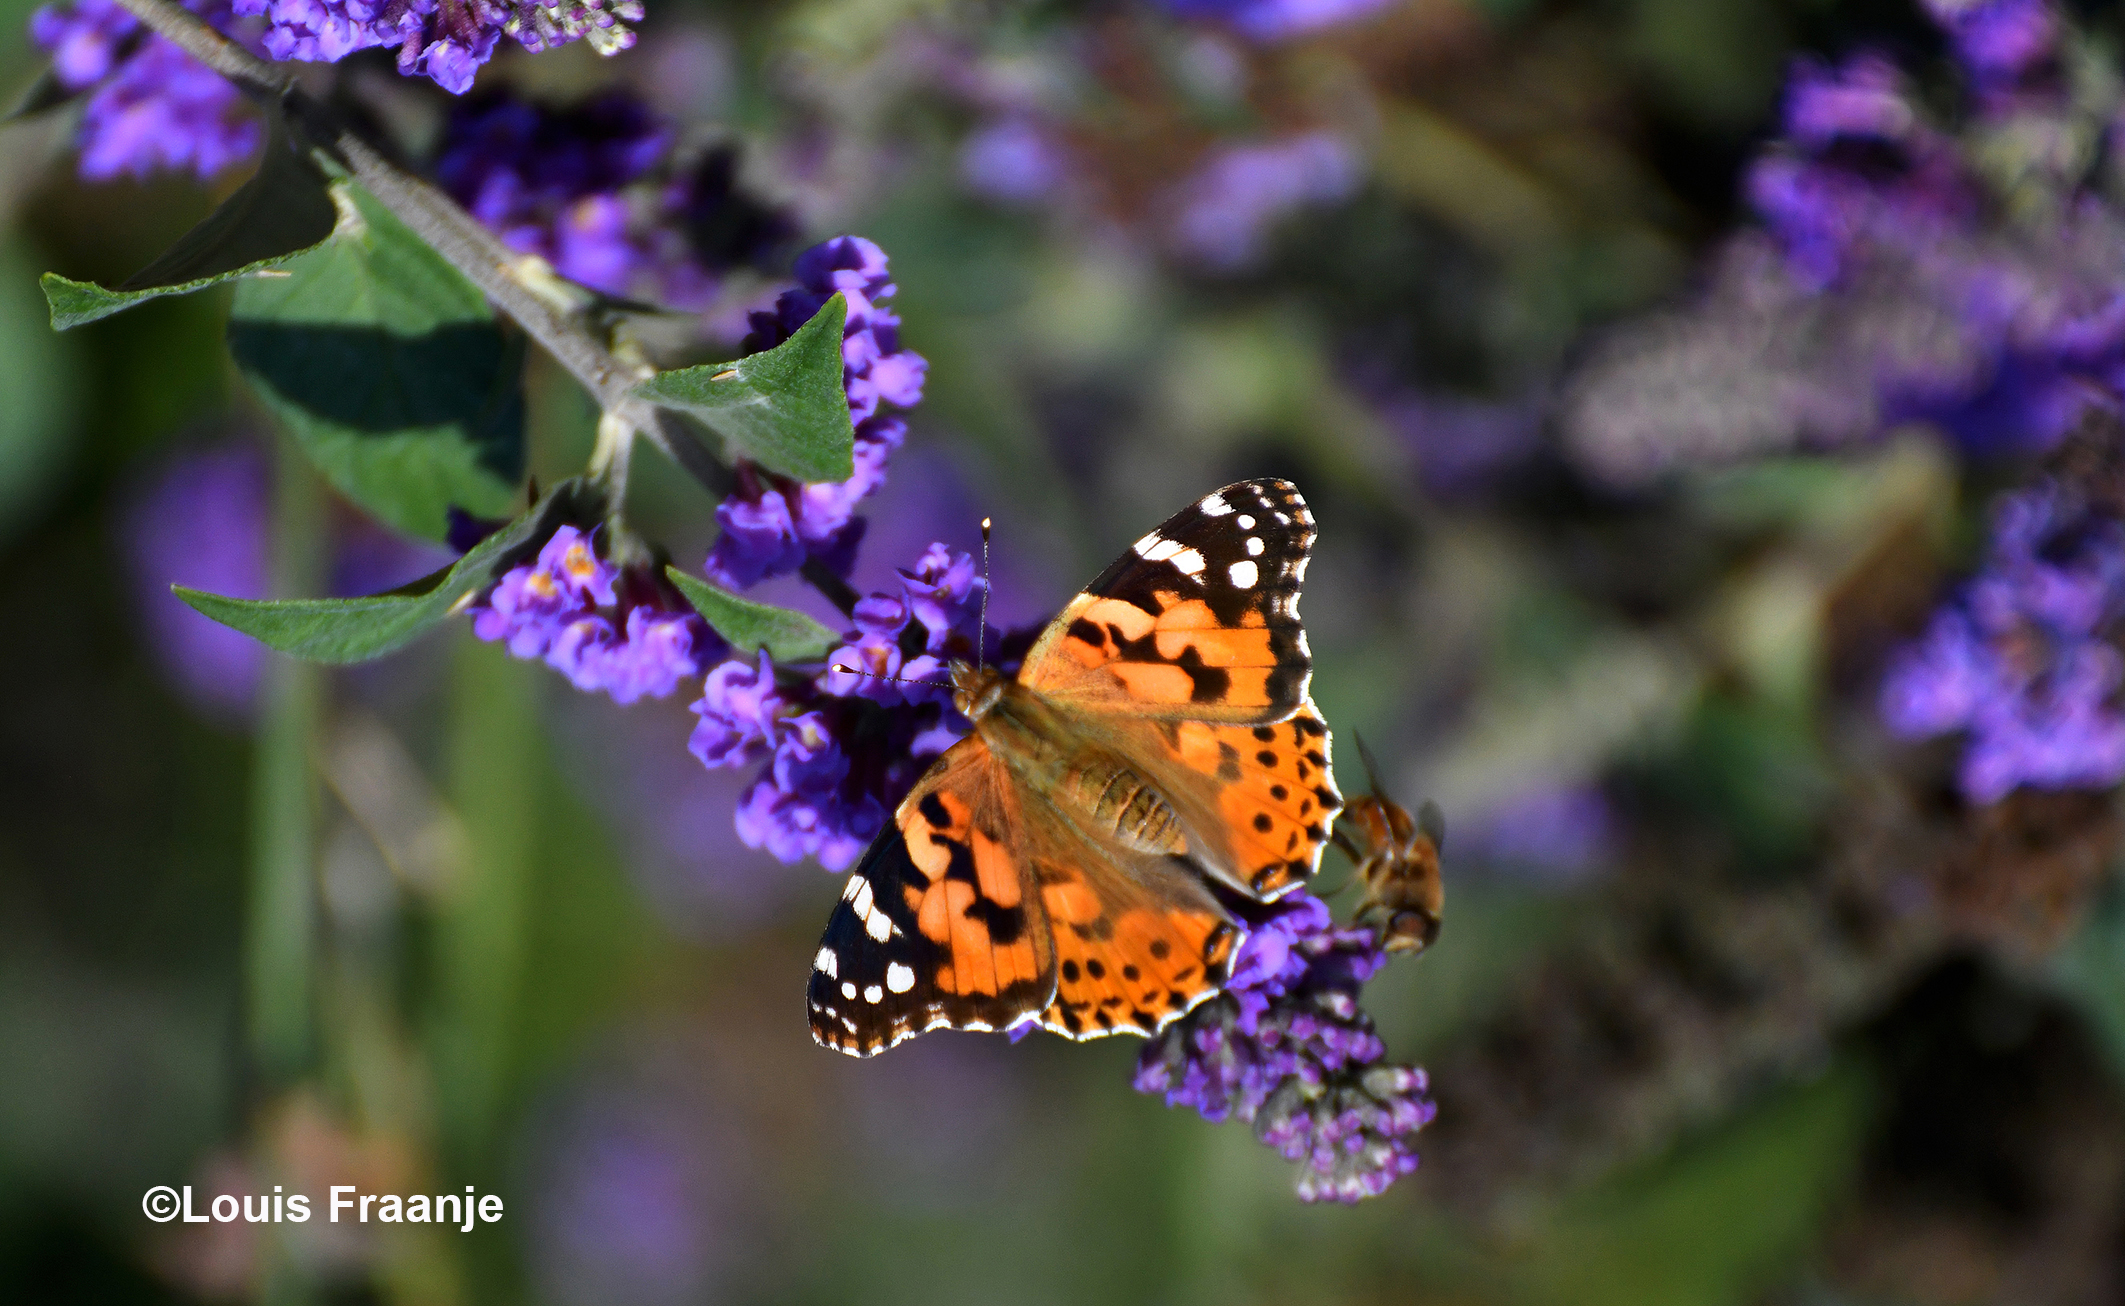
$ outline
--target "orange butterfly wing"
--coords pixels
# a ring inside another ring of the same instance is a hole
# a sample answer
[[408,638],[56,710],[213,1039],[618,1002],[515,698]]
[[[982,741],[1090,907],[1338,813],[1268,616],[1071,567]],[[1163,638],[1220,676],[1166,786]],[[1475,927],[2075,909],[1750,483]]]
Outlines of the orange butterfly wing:
[[1017,850],[1023,842],[1018,804],[1004,768],[977,734],[953,745],[919,781],[852,873],[822,937],[806,997],[811,1028],[820,1044],[867,1056],[932,1028],[1000,1030],[1046,1004],[1054,986],[1054,949],[1043,905],[1027,891]]

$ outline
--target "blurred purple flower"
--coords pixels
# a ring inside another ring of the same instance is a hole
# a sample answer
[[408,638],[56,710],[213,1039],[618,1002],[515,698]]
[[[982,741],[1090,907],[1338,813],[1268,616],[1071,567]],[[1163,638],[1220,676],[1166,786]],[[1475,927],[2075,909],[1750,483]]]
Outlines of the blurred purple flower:
[[2021,785],[2045,789],[2110,787],[2125,777],[2125,716],[2116,703],[2125,665],[2115,641],[2125,608],[2125,523],[2088,507],[2073,490],[2054,481],[2004,496],[1996,509],[1986,564],[1951,603],[1937,613],[1925,634],[1894,657],[1881,689],[1881,712],[1892,733],[1914,740],[1962,730],[1967,735],[1959,775],[1961,790],[1972,802],[1991,804]]
[[211,715],[240,718],[251,711],[269,653],[263,644],[190,608],[169,591],[172,583],[239,598],[266,598],[269,586],[270,467],[264,454],[248,443],[238,443],[181,454],[159,470],[122,514],[122,547],[148,628],[150,650],[183,697]]
[[716,509],[721,532],[704,563],[708,575],[729,589],[744,590],[766,578],[794,571],[815,557],[840,576],[849,571],[864,527],[855,507],[884,483],[888,458],[905,440],[905,421],[879,411],[881,403],[907,409],[920,401],[927,363],[898,342],[898,317],[878,305],[896,291],[887,277],[887,257],[877,245],[860,237],[844,236],[821,243],[799,255],[794,269],[798,287],[781,294],[773,311],[754,313],[745,352],[759,352],[780,344],[812,318],[835,292],[845,294],[848,308],[843,337],[844,383],[854,427],[854,475],[845,482],[803,484],[770,474],[750,464],[739,465],[740,490]]
[[646,568],[618,568],[597,555],[593,539],[573,526],[563,526],[543,545],[535,560],[509,569],[470,609],[475,634],[483,640],[504,642],[514,657],[543,660],[583,691],[608,693],[619,704],[668,695],[723,650],[719,639],[670,586]]
[[1542,448],[1542,423],[1548,405],[1545,396],[1501,401],[1471,399],[1433,392],[1409,391],[1378,399],[1375,409],[1383,422],[1417,455],[1419,480],[1426,494],[1446,501],[1481,494],[1529,463]]
[[1363,180],[1361,161],[1353,147],[1335,132],[1314,132],[1267,144],[1226,147],[1217,151],[1177,189],[1174,235],[1180,249],[1212,269],[1235,271],[1258,261],[1264,252],[1269,232],[1276,222],[1301,208],[1335,203],[1351,196]]
[[728,660],[710,671],[693,711],[700,717],[688,746],[708,768],[765,765],[742,799],[735,820],[746,845],[766,849],[787,865],[811,856],[829,870],[843,870],[858,856],[928,761],[967,733],[968,723],[952,708],[947,673],[950,659],[973,659],[978,639],[992,660],[1003,652],[1000,633],[980,628],[981,580],[970,557],[934,544],[913,570],[902,570],[899,595],[873,594],[857,605],[847,642],[828,653],[823,671],[778,670],[764,649],[753,660]]
[[1938,1],[1931,7],[1948,29],[1976,96],[1966,124],[1952,134],[1932,122],[1904,75],[1881,58],[1863,54],[1835,68],[1804,60],[1794,68],[1785,105],[1785,136],[1751,166],[1744,187],[1763,225],[1730,241],[1699,303],[1620,330],[1582,371],[1564,410],[1565,441],[1587,468],[1611,482],[1636,483],[1675,465],[1868,439],[1905,422],[1929,422],[1975,454],[2041,450],[2057,445],[2092,403],[2115,408],[2125,390],[2125,218],[2111,201],[2095,154],[2060,148],[2060,142],[2101,135],[2110,126],[2061,87],[2023,76],[2051,63],[2067,30],[2042,0]]
[[[234,86],[159,35],[144,34],[138,22],[113,0],[81,0],[67,7],[47,6],[32,14],[29,31],[34,43],[52,54],[54,75],[67,91],[89,91],[78,131],[79,174],[88,181],[106,181],[121,175],[144,178],[158,171],[188,171],[203,182],[252,155],[262,139],[262,130]],[[218,29],[229,29],[231,16],[226,0],[196,0],[189,6]]]
[[1338,929],[1326,905],[1302,891],[1260,911],[1236,957],[1227,987],[1148,1042],[1139,1059],[1134,1086],[1141,1092],[1163,1094],[1168,1106],[1189,1105],[1213,1123],[1232,1118],[1252,1123],[1259,1139],[1302,1167],[1297,1185],[1301,1199],[1352,1202],[1378,1194],[1419,1165],[1413,1137],[1436,1113],[1423,1070],[1385,1062],[1386,1050],[1357,1001],[1358,990],[1386,963],[1371,929]]
[[1536,786],[1508,796],[1455,823],[1456,861],[1488,864],[1551,880],[1570,880],[1606,864],[1612,855],[1615,833],[1614,814],[1598,787],[1584,785]]
[[1949,33],[1960,61],[1981,93],[2008,89],[2056,58],[2060,34],[2060,17],[2050,0],[1924,0],[1932,17]]
[[396,48],[399,71],[405,75],[426,75],[452,94],[464,94],[505,33],[533,53],[584,39],[603,55],[629,48],[636,37],[625,24],[643,18],[641,0],[560,0],[549,7],[526,0],[235,0],[235,13],[266,18],[263,48],[275,59],[333,63],[363,48]]
[[641,1302],[649,1304],[695,1302],[710,1294],[738,1248],[728,1229],[734,1200],[717,1183],[730,1163],[700,1125],[700,1111],[641,1092],[606,1090],[575,1104],[544,1144],[534,1202],[530,1258],[545,1299],[565,1303]]
[[996,202],[1013,205],[1037,205],[1055,194],[1067,178],[1067,157],[1058,143],[1039,125],[1020,115],[995,121],[972,134],[960,148],[959,169],[962,180],[975,193]]
[[1217,21],[1254,40],[1265,43],[1284,40],[1332,26],[1368,17],[1387,7],[1391,0],[1158,0],[1161,5],[1176,17]]

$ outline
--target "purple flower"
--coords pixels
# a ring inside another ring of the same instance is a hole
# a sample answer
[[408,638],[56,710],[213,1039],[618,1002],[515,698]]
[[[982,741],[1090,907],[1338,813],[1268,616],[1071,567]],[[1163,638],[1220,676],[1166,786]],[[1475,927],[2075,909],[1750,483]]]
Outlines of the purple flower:
[[534,53],[583,39],[604,55],[631,47],[635,34],[624,24],[642,19],[641,0],[561,0],[549,8],[526,0],[235,0],[235,13],[266,18],[263,48],[276,59],[333,63],[360,49],[395,48],[401,74],[426,75],[453,94],[464,94],[505,33]]
[[908,409],[920,401],[927,362],[901,346],[897,332],[899,318],[879,305],[896,291],[887,277],[887,257],[877,244],[846,235],[818,244],[798,256],[794,270],[798,287],[781,294],[773,311],[751,314],[752,332],[744,343],[748,353],[773,348],[803,326],[838,291],[848,304],[843,341],[844,383],[854,427],[854,476],[843,482],[805,484],[772,475],[747,463],[739,465],[739,491],[717,508],[722,530],[705,563],[707,574],[729,589],[742,590],[766,578],[793,572],[814,557],[841,576],[851,567],[864,523],[854,514],[858,504],[883,485],[889,456],[905,441],[905,421],[879,411],[881,402]]
[[534,1178],[526,1202],[534,1234],[526,1244],[540,1299],[564,1304],[623,1301],[651,1306],[672,1306],[717,1297],[758,1233],[746,1227],[747,1156],[727,1117],[706,1109],[694,1082],[666,1086],[657,1081],[686,1073],[659,1067],[625,1076],[602,1075],[539,1113],[527,1142]]
[[1949,34],[1960,60],[1981,93],[2009,89],[2055,59],[2062,25],[2052,0],[1925,0],[1928,11]]
[[1413,1137],[1436,1114],[1423,1070],[1385,1062],[1385,1048],[1357,1001],[1358,989],[1386,963],[1371,929],[1338,929],[1325,903],[1300,892],[1259,911],[1236,957],[1226,989],[1150,1040],[1140,1056],[1134,1086],[1141,1092],[1163,1094],[1168,1106],[1191,1106],[1213,1123],[1231,1118],[1252,1123],[1258,1138],[1301,1166],[1297,1189],[1302,1199],[1353,1202],[1379,1193],[1419,1165]]
[[1880,708],[1892,733],[1914,740],[1959,731],[1967,735],[1959,776],[1962,792],[1974,803],[1994,803],[2022,784],[2045,789],[2109,787],[2125,777],[2125,716],[2114,701],[2125,678],[2125,660],[2115,644],[2119,619],[2125,612],[2125,523],[2088,507],[2072,490],[2054,481],[2006,496],[1997,507],[1986,565],[1951,603],[1938,612],[1922,637],[1896,654],[1882,684]]
[[2125,223],[2114,203],[2101,156],[2069,144],[2109,133],[2111,124],[2049,73],[2065,33],[2054,7],[2036,0],[1933,1],[1974,94],[1955,131],[1936,122],[1902,73],[1879,56],[1861,55],[1834,67],[1807,60],[1795,64],[1785,101],[1784,136],[1749,167],[1744,189],[1762,225],[1729,241],[1698,304],[1625,327],[1581,374],[1563,416],[1567,444],[1592,471],[1615,482],[1641,482],[1676,463],[1724,460],[1777,449],[1847,444],[1911,422],[1929,423],[1975,454],[2048,450],[2072,430],[2092,404],[2115,408],[2125,387]]
[[1457,823],[1455,834],[1457,856],[1467,862],[1492,864],[1553,881],[1570,880],[1602,866],[1610,859],[1615,838],[1614,815],[1598,787],[1582,785],[1539,785],[1504,797]]
[[977,194],[1005,205],[1036,205],[1054,195],[1067,178],[1067,162],[1062,150],[1049,133],[1025,117],[1006,117],[972,134],[960,148],[959,169],[963,182]]
[[1258,42],[1280,41],[1332,26],[1368,17],[1386,7],[1390,0],[1159,0],[1176,17],[1217,21]]
[[190,608],[168,590],[172,582],[239,598],[265,598],[269,587],[270,467],[260,451],[246,442],[232,445],[180,455],[160,470],[124,513],[122,547],[137,587],[137,600],[147,623],[150,649],[184,697],[215,716],[240,718],[251,710],[269,653],[263,644]]
[[666,697],[720,650],[720,640],[664,581],[646,569],[621,569],[597,556],[592,538],[573,526],[563,526],[543,545],[535,560],[507,570],[471,610],[475,635],[484,640],[505,642],[514,657],[543,660],[584,691],[605,692],[624,706],[645,697]]
[[787,237],[789,221],[780,211],[750,198],[737,186],[737,158],[733,149],[714,150],[674,173],[674,129],[626,92],[612,91],[563,110],[505,96],[483,97],[455,106],[433,168],[440,184],[514,249],[543,258],[561,274],[600,291],[690,308],[703,307],[715,297],[722,272],[761,255]]
[[903,570],[900,594],[874,594],[857,603],[847,641],[830,652],[821,671],[778,670],[764,650],[752,660],[728,660],[708,672],[689,748],[709,768],[765,765],[741,800],[735,821],[742,841],[791,864],[810,856],[831,871],[845,869],[863,850],[928,761],[967,732],[969,725],[950,705],[949,660],[974,657],[977,645],[993,656],[1003,651],[999,634],[980,627],[981,580],[970,557],[934,544],[911,570]]
[[1375,410],[1387,427],[1416,454],[1418,475],[1426,495],[1440,500],[1464,499],[1486,493],[1529,465],[1543,449],[1542,429],[1549,398],[1541,394],[1499,401],[1470,399],[1450,394],[1367,386],[1362,376],[1359,385],[1377,395]]
[[1339,134],[1316,132],[1268,144],[1230,147],[1218,151],[1178,188],[1174,238],[1186,253],[1213,269],[1231,271],[1257,262],[1264,252],[1269,231],[1278,220],[1304,207],[1339,202],[1353,194],[1363,178],[1361,162],[1353,148]]
[[[63,10],[51,5],[36,11],[29,24],[32,41],[52,54],[54,73],[66,90],[89,90],[79,129],[79,173],[85,180],[104,181],[123,175],[144,178],[160,171],[189,171],[202,182],[251,156],[262,140],[262,130],[234,86],[159,35],[148,34],[127,52],[141,30],[136,20],[112,0],[82,0]],[[229,26],[230,10],[219,0],[201,0],[190,7],[219,29]]]

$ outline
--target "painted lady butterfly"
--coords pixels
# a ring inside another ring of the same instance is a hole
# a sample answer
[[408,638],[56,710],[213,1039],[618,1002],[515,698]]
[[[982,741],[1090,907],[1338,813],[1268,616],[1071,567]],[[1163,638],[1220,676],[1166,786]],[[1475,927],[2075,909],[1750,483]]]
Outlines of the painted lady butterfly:
[[1439,858],[1444,840],[1444,820],[1435,803],[1425,802],[1416,817],[1380,792],[1377,764],[1360,736],[1356,743],[1372,792],[1350,801],[1332,838],[1352,859],[1365,894],[1355,913],[1356,922],[1377,929],[1384,952],[1419,951],[1431,945],[1439,932],[1443,908],[1443,887]]
[[955,662],[955,702],[974,728],[918,781],[851,875],[824,932],[807,993],[811,1031],[820,1043],[861,1057],[932,1029],[1002,1030],[1030,1019],[1071,1038],[1155,1032],[1223,987],[1243,931],[1218,894],[1270,902],[1303,884],[1316,870],[1340,799],[1330,773],[1328,728],[1309,698],[1310,654],[1296,608],[1315,526],[1301,496],[1289,482],[1265,478],[1231,485],[1178,512],[1111,565],[1046,627],[1015,677]]

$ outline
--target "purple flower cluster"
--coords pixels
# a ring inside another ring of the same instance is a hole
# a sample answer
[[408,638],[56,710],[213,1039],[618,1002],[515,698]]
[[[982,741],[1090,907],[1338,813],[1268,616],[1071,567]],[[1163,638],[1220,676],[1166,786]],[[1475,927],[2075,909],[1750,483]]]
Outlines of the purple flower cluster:
[[1925,635],[1896,654],[1882,687],[1881,711],[1892,732],[1914,740],[1961,730],[1968,734],[1959,774],[1961,790],[1972,802],[1994,803],[2022,784],[2044,789],[2106,788],[2125,778],[2125,716],[2116,701],[2125,666],[2115,639],[2125,608],[2125,523],[2088,507],[2077,492],[2055,481],[2007,495],[1997,506],[1986,564],[1955,601],[1937,612]]
[[572,526],[563,526],[547,541],[533,561],[509,569],[472,608],[474,633],[483,640],[504,641],[514,657],[543,660],[582,690],[606,693],[621,704],[668,695],[720,651],[720,643],[699,616],[647,568],[620,568],[597,556],[592,537]]
[[1304,207],[1335,203],[1351,196],[1364,178],[1361,162],[1352,146],[1335,132],[1314,132],[1264,144],[1221,148],[1180,187],[1173,235],[1184,252],[1215,270],[1237,270],[1260,260],[1271,228],[1280,219]]
[[1979,94],[1988,96],[2019,89],[2051,67],[2057,57],[2061,31],[2060,17],[2050,0],[1924,0],[1927,10],[1949,35],[1961,63]]
[[[79,174],[88,181],[105,181],[124,175],[142,179],[158,171],[188,171],[203,182],[252,155],[262,139],[262,129],[234,86],[159,35],[145,34],[136,20],[113,0],[78,0],[67,7],[47,6],[34,12],[28,28],[33,42],[51,55],[53,72],[60,85],[70,92],[88,92],[78,132]],[[227,0],[192,0],[188,5],[218,29],[231,25]]]
[[1160,0],[1164,7],[1177,17],[1217,21],[1254,40],[1265,43],[1285,40],[1336,25],[1371,16],[1386,7],[1390,0]]
[[603,292],[694,309],[709,301],[717,285],[716,274],[762,255],[790,232],[786,217],[744,196],[737,187],[735,150],[713,151],[676,177],[664,178],[676,132],[631,95],[616,90],[562,110],[507,96],[486,97],[458,106],[449,118],[433,170],[440,185],[514,249],[543,258],[562,275]]
[[700,716],[688,747],[709,768],[767,764],[739,801],[737,831],[748,846],[766,849],[787,865],[811,856],[829,870],[843,870],[860,854],[928,761],[965,735],[970,726],[952,707],[946,676],[949,660],[975,658],[978,642],[990,656],[1000,650],[996,633],[981,626],[982,580],[970,556],[937,544],[903,575],[899,595],[874,594],[857,604],[848,640],[828,654],[823,670],[778,669],[764,649],[755,660],[732,659],[710,670],[694,712]]
[[754,312],[745,350],[754,353],[780,344],[812,318],[835,292],[845,295],[848,308],[843,337],[844,383],[855,432],[853,477],[838,483],[798,483],[741,463],[739,491],[716,509],[721,532],[705,563],[707,574],[729,589],[744,590],[766,578],[799,570],[808,558],[818,558],[839,576],[848,574],[865,525],[855,514],[856,506],[883,484],[888,457],[905,441],[905,420],[880,411],[884,403],[907,409],[920,401],[927,362],[898,342],[898,317],[880,306],[896,289],[887,278],[887,256],[874,242],[845,235],[810,248],[797,258],[794,273],[799,286],[782,294],[772,312]]
[[531,0],[235,0],[236,12],[265,18],[264,49],[275,59],[334,63],[357,51],[370,48],[396,48],[399,71],[405,75],[426,75],[455,95],[466,92],[505,34],[533,53],[585,39],[603,55],[629,48],[636,37],[624,23],[639,21],[644,13],[640,0],[560,0],[548,7]]
[[1582,378],[1565,416],[1567,441],[1590,468],[1610,480],[1638,481],[1671,465],[1871,438],[1904,422],[1929,422],[1975,453],[2052,448],[2094,403],[2114,406],[2125,379],[2125,219],[2106,195],[2104,150],[2083,148],[2112,132],[2108,107],[2057,74],[2075,37],[2049,0],[1929,1],[1948,34],[1970,93],[1964,120],[1952,129],[1939,123],[1898,67],[1865,53],[1836,66],[1803,60],[1787,85],[1782,138],[1751,166],[1744,186],[1763,226],[1731,242],[1699,306],[1626,328]]
[[1378,1194],[1419,1165],[1413,1138],[1436,1114],[1423,1070],[1385,1062],[1386,1049],[1358,1004],[1358,991],[1387,961],[1371,929],[1338,929],[1325,903],[1300,892],[1267,909],[1242,944],[1226,989],[1153,1038],[1140,1056],[1134,1085],[1140,1092],[1163,1094],[1168,1105],[1190,1105],[1213,1123],[1231,1118],[1252,1123],[1259,1139],[1302,1166],[1297,1188],[1302,1199],[1353,1202]]

